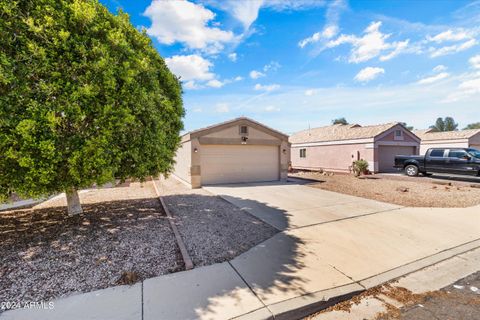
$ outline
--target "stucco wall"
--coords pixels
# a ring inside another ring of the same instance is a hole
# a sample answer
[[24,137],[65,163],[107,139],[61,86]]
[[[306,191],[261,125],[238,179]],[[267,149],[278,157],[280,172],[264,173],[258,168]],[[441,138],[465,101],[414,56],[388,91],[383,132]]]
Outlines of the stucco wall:
[[188,141],[181,144],[177,151],[176,155],[174,159],[175,161],[174,170],[173,174],[188,183],[191,183],[190,178],[191,154],[191,143],[192,142]]
[[[202,170],[201,165],[202,147],[206,145],[242,145],[241,136],[247,136],[249,140],[245,141],[247,145],[259,145],[278,146],[280,155],[279,157],[280,179],[286,180],[288,173],[288,165],[290,161],[290,145],[287,137],[283,138],[275,133],[269,134],[270,130],[262,127],[257,124],[242,120],[242,121],[234,123],[228,126],[223,125],[217,129],[216,128],[208,129],[205,133],[201,132],[196,132],[190,136],[191,140],[188,142],[190,145],[190,155],[186,152],[181,151],[177,152],[177,158],[184,157],[191,159],[191,163],[186,163],[190,167],[186,171],[182,161],[179,159],[178,164],[178,168],[179,176],[186,176],[185,180],[190,184],[192,188],[197,188],[202,186]],[[248,128],[248,135],[240,134],[240,126],[245,124]],[[255,153],[250,156],[255,157]],[[197,148],[197,152],[193,151]]]
[[420,155],[424,155],[429,148],[467,148],[469,147],[469,143],[465,140],[461,140],[457,142],[447,141],[437,140],[439,141],[434,141],[422,142],[420,148]]
[[[334,171],[349,172],[349,168],[358,157],[357,152],[359,153],[359,159],[363,159],[371,163],[374,159],[373,155],[374,153],[373,148],[367,148],[367,144],[363,143],[359,144],[329,145],[304,147],[291,146],[291,155],[292,167],[296,169],[300,169],[317,170],[321,169],[329,171]],[[306,158],[300,158],[300,149],[306,148]]]
[[469,141],[470,147],[478,149],[480,148],[480,132],[469,139]]
[[[396,127],[394,127],[390,130],[388,131],[386,135],[375,141],[384,141],[399,142],[418,143],[416,139],[409,134],[408,130],[406,130],[400,126]],[[395,131],[397,130],[402,130],[403,132],[403,139],[395,139]]]
[[[213,132],[208,134],[204,135],[204,137],[213,138],[238,138],[242,135],[239,134],[239,125],[232,125],[232,126],[222,130]],[[246,124],[248,128],[248,132],[247,136],[249,140],[254,139],[259,139],[272,140],[274,141],[279,139],[262,131],[256,129]]]

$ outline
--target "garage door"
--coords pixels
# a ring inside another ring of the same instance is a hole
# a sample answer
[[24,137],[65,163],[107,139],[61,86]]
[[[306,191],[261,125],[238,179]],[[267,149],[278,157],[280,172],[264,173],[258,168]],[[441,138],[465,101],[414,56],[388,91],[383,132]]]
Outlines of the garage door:
[[249,182],[272,181],[279,179],[279,146],[273,146],[237,145],[203,145],[201,148],[201,177],[203,185],[209,184],[232,183]]
[[379,172],[396,172],[397,170],[393,168],[394,164],[394,159],[396,155],[415,155],[415,147],[397,146],[379,146],[378,150],[379,168]]

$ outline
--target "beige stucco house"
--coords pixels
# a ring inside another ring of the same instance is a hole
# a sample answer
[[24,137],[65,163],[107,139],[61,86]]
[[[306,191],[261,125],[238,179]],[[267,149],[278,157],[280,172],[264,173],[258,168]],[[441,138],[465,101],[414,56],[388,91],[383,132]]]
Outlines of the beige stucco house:
[[480,129],[476,129],[455,131],[437,132],[433,132],[431,128],[426,130],[418,130],[414,131],[416,135],[421,138],[420,154],[425,154],[429,148],[471,148],[480,149]]
[[290,146],[287,135],[248,118],[241,117],[232,120],[187,133],[181,137],[181,145],[176,155],[173,175],[188,184],[193,188],[197,188],[203,185],[216,184],[287,180],[288,166],[290,159]]
[[339,124],[323,127],[310,129],[296,133],[290,136],[292,165],[293,169],[321,170],[343,172],[349,172],[354,161],[364,158],[369,164],[369,170],[373,172],[394,172],[394,156],[399,155],[415,155],[419,153],[420,139],[398,122],[378,125],[364,126],[356,124],[343,125]]

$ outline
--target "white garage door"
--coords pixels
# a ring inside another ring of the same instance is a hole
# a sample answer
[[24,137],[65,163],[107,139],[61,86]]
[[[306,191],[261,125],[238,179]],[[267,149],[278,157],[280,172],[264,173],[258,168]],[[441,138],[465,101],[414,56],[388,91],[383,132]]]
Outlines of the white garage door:
[[378,152],[379,166],[379,172],[396,172],[397,170],[393,168],[394,164],[394,159],[396,155],[415,155],[415,147],[399,146],[379,146]]
[[203,145],[201,148],[201,177],[203,185],[210,184],[230,183],[251,182],[270,181],[279,180],[279,146],[255,145]]

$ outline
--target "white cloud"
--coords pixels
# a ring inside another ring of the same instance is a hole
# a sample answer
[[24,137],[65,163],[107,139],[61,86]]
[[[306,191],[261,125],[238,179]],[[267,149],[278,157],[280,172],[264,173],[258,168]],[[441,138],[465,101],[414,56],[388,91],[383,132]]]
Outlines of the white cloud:
[[195,89],[199,89],[199,88],[198,84],[194,81],[188,81],[184,83],[183,86],[186,89],[194,90]]
[[443,65],[438,65],[432,69],[434,70],[432,71],[437,72],[441,72],[447,70],[447,67]]
[[480,69],[480,55],[478,55],[471,57],[469,60],[469,62],[474,69]]
[[409,44],[409,39],[406,40],[392,43],[393,51],[385,55],[380,56],[380,61],[387,61],[393,58],[406,51],[407,48]]
[[195,80],[210,80],[214,78],[214,73],[210,72],[210,68],[214,65],[211,62],[198,55],[177,55],[164,59],[168,67],[173,73],[182,78],[180,79],[186,81]]
[[388,34],[385,34],[380,31],[381,21],[377,21],[371,23],[364,31],[363,36],[359,37],[352,35],[340,35],[337,39],[329,41],[326,45],[327,48],[332,48],[344,44],[350,44],[352,47],[348,61],[354,63],[364,62],[376,57],[386,51],[390,51],[379,58],[382,61],[388,60],[407,50],[409,39],[397,42],[388,42],[387,39],[392,35]]
[[215,111],[218,113],[228,113],[230,110],[229,105],[226,103],[218,103],[216,106]]
[[240,81],[244,79],[242,76],[238,76],[234,78],[234,81]]
[[254,86],[254,90],[261,91],[271,92],[272,91],[277,90],[280,86],[277,84],[265,85],[257,84]]
[[266,74],[259,71],[253,70],[249,73],[250,78],[254,79],[258,79],[258,78],[266,76],[264,75]]
[[455,102],[466,99],[472,96],[480,95],[480,78],[477,73],[476,77],[475,74],[473,77],[469,76],[461,82],[458,86],[456,91],[449,94],[443,102],[449,103],[451,102]]
[[307,96],[311,96],[315,95],[317,91],[314,89],[309,89],[305,90],[304,94]]
[[478,43],[476,39],[471,39],[469,40],[464,42],[460,44],[450,45],[452,46],[446,46],[439,48],[430,48],[430,57],[434,58],[437,57],[460,52],[468,49],[474,46]]
[[205,2],[215,7],[226,11],[242,24],[245,30],[249,29],[258,17],[259,12],[261,8],[270,8],[277,11],[290,10],[300,10],[313,7],[325,5],[324,1],[320,0],[243,0],[206,0]]
[[236,62],[237,60],[237,53],[232,53],[228,55],[228,57],[232,62]]
[[436,75],[424,78],[418,81],[417,84],[430,84],[436,82],[437,82],[448,77],[449,77],[449,73],[443,72],[440,73]]
[[454,31],[450,29],[448,30],[440,33],[432,37],[427,35],[427,39],[432,42],[440,43],[448,41],[460,41],[471,38],[471,37],[466,31],[461,29],[461,30]]
[[321,32],[316,32],[311,36],[306,38],[299,41],[298,45],[302,48],[310,44],[318,42],[322,40],[325,41],[332,38],[338,34],[339,30],[338,22],[340,14],[347,6],[344,0],[337,0],[329,3],[326,14],[326,23],[324,27]]
[[278,62],[274,61],[271,61],[271,62],[263,67],[263,71],[266,72],[270,71],[274,71],[278,70],[281,66]]
[[157,39],[160,43],[170,45],[179,42],[191,49],[200,49],[206,52],[215,53],[223,49],[224,43],[234,41],[236,36],[230,31],[224,31],[219,28],[207,26],[215,18],[215,14],[200,4],[196,4],[185,0],[177,0],[175,1],[152,1],[143,14],[150,18],[152,22],[151,26],[147,29],[147,33]]
[[272,105],[269,105],[267,106],[263,109],[267,112],[276,112],[280,111],[280,109]]
[[208,81],[206,84],[207,86],[215,88],[219,88],[223,86],[224,84],[224,83],[216,79],[215,79]]
[[376,78],[381,74],[385,74],[385,70],[382,68],[376,67],[367,67],[363,69],[354,77],[354,81],[355,80],[359,82],[367,82],[372,80]]
[[208,60],[198,55],[176,55],[169,58],[166,58],[165,61],[169,69],[183,81],[184,88],[189,89],[199,89],[206,86],[216,88],[220,88],[227,82],[216,79],[216,75],[210,70],[214,65]]

